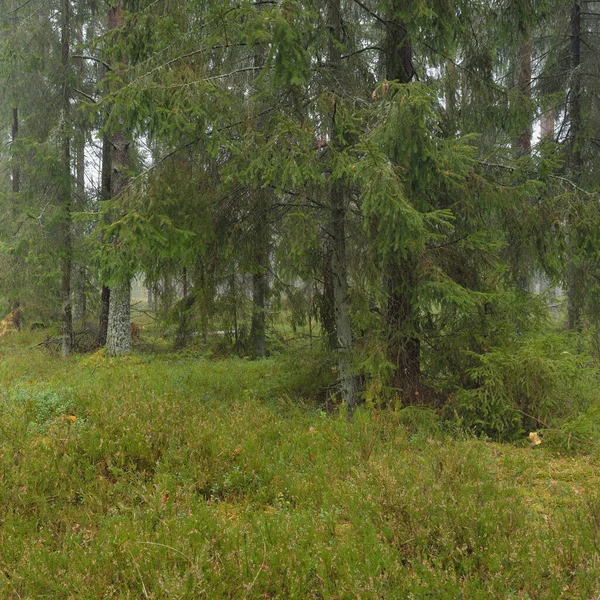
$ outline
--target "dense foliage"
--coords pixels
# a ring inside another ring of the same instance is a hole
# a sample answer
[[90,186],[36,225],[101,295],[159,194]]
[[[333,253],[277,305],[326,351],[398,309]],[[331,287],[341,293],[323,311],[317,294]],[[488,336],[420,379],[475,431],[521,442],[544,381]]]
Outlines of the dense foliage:
[[[323,365],[334,366],[336,383],[324,383],[324,396],[353,410],[362,401],[373,407],[425,404],[477,433],[507,439],[548,424],[554,427],[592,407],[598,332],[598,166],[596,62],[600,16],[596,2],[432,0],[149,1],[2,0],[0,47],[2,89],[0,171],[0,300],[20,326],[60,324],[61,352],[106,345],[108,355],[127,354],[139,332],[130,325],[131,285],[148,289],[150,309],[178,349],[208,341],[212,331],[223,332],[229,351],[256,359],[280,350],[286,326],[321,348]],[[570,337],[550,332],[564,322],[575,333]]]

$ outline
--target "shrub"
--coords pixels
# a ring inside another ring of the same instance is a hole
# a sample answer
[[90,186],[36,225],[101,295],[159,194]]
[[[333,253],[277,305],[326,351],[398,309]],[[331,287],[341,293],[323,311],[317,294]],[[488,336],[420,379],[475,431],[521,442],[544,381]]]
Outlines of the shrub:
[[564,335],[550,334],[523,338],[513,345],[493,349],[486,353],[475,355],[479,364],[468,371],[468,379],[471,386],[457,390],[447,408],[463,425],[476,433],[503,440],[515,439],[528,429],[563,424],[591,406],[597,399],[598,370],[592,366],[591,359],[574,348],[573,338]]
[[25,414],[28,421],[38,426],[43,426],[50,421],[55,418],[72,412],[74,405],[71,395],[71,391],[66,389],[59,392],[53,390],[37,387],[30,387],[28,388],[18,388],[10,393],[8,397],[9,401],[22,405],[25,410]]

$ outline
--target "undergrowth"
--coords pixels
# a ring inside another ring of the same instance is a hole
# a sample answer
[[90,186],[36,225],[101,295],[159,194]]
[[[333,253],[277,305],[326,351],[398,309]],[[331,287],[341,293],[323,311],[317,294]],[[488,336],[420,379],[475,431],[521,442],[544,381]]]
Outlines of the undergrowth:
[[0,347],[0,507],[0,598],[155,598],[403,598],[426,599],[485,598],[544,599],[597,597],[600,592],[600,498],[597,454],[566,458],[543,446],[534,450],[450,435],[437,416],[417,409],[359,410],[352,420],[322,411],[314,400],[299,401],[298,391],[303,385],[297,361],[274,358],[253,362],[241,359],[220,360],[144,355],[112,360],[100,353],[63,360],[19,345],[13,338]]

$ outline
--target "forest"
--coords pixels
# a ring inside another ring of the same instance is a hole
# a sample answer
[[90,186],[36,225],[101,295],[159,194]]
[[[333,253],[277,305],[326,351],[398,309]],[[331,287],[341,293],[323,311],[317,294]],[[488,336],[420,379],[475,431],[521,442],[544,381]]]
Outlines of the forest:
[[600,195],[600,1],[574,0],[0,0],[0,381],[0,548],[0,596],[8,598],[600,598]]

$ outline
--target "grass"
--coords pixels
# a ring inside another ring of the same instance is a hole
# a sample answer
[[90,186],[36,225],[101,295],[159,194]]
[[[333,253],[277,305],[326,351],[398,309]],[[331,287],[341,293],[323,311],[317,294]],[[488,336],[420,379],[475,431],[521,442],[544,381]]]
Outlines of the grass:
[[28,349],[34,338],[16,334],[3,339],[0,351],[0,597],[10,599],[191,598],[456,598],[587,599],[600,596],[600,463],[596,455],[561,456],[541,446],[535,449],[449,436],[438,430],[415,427],[402,411],[358,412],[352,422],[322,412],[296,395],[302,384],[302,367],[288,359],[210,361],[199,356],[136,355],[119,360],[107,359],[100,353],[63,360],[38,349]]

